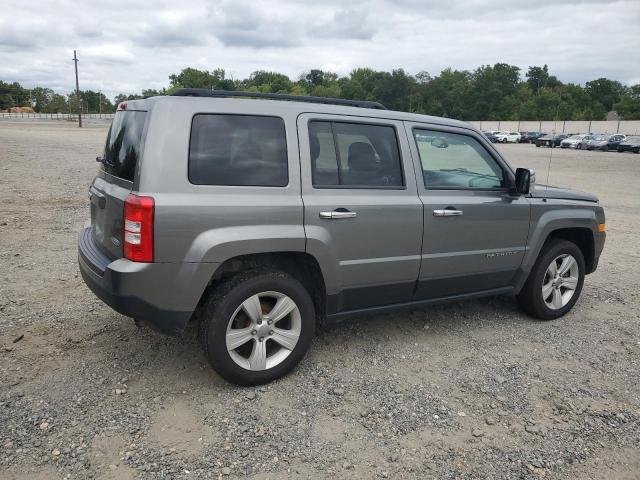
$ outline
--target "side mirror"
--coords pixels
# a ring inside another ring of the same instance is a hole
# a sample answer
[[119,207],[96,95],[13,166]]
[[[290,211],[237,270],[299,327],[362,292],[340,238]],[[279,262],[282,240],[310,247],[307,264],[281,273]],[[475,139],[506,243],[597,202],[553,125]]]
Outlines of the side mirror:
[[522,168],[516,168],[515,185],[515,189],[516,193],[525,195],[529,194],[534,191],[535,185],[535,171],[530,169]]

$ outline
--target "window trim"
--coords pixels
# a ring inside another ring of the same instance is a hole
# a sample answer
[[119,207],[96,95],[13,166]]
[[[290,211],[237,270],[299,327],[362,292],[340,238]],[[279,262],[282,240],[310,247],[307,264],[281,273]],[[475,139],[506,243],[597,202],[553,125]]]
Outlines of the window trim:
[[[187,152],[187,179],[190,185],[197,187],[212,187],[235,188],[264,188],[273,189],[277,188],[284,189],[291,186],[291,182],[288,141],[286,122],[284,117],[276,115],[268,115],[245,113],[221,112],[197,112],[192,115],[189,130],[189,138]],[[194,121],[197,116],[215,116],[254,117],[273,118],[278,119],[282,122],[284,137],[284,149],[286,164],[286,177],[287,183],[284,185],[234,185],[223,184],[195,183],[192,181],[190,173],[191,147],[193,132],[193,125]]]
[[[510,192],[510,185],[513,181],[512,176],[512,172],[491,150],[487,148],[483,141],[475,135],[472,134],[476,132],[464,133],[452,126],[451,130],[445,129],[433,128],[429,126],[422,127],[415,125],[411,125],[411,137],[415,146],[422,179],[422,185],[425,190],[438,191],[469,191],[492,192]],[[508,185],[495,188],[481,187],[428,186],[426,185],[420,152],[415,134],[415,130],[432,131],[447,134],[454,134],[469,137],[477,141],[478,143],[496,163],[503,173],[503,179]]]
[[315,122],[322,122],[330,124],[336,156],[338,171],[338,178],[341,183],[342,179],[341,174],[342,167],[338,144],[334,124],[338,123],[352,125],[358,125],[378,127],[388,127],[392,128],[395,138],[401,177],[402,177],[402,185],[398,186],[383,186],[361,185],[315,185],[314,170],[311,160],[309,147],[309,161],[311,177],[311,186],[313,189],[324,190],[330,189],[341,190],[407,190],[407,185],[406,176],[404,171],[405,165],[398,133],[397,126],[393,124],[384,123],[361,122],[357,121],[339,120],[331,118],[308,118],[306,132],[308,139],[310,139],[310,123]]

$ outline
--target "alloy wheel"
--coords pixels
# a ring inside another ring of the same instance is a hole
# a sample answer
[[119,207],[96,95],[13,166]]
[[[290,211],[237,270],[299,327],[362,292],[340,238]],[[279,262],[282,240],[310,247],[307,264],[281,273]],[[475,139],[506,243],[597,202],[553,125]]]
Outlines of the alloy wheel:
[[237,365],[247,370],[258,371],[270,369],[280,364],[289,356],[296,346],[301,334],[302,323],[300,310],[294,301],[288,296],[280,292],[268,291],[253,295],[242,302],[240,306],[235,310],[228,323],[226,334],[226,344],[229,355]]
[[557,310],[566,306],[573,296],[577,287],[579,279],[579,265],[575,258],[569,254],[563,254],[558,256],[551,262],[546,271],[542,284],[542,297],[548,309]]

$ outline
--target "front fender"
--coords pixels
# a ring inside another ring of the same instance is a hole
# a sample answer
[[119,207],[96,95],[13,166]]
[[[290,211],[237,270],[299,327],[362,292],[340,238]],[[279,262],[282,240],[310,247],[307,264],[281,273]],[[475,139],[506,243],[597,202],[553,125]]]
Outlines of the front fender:
[[539,255],[545,243],[551,234],[556,230],[574,228],[586,229],[590,231],[595,245],[598,232],[598,225],[599,221],[594,206],[578,202],[553,200],[549,202],[534,198],[532,202],[532,210],[530,232],[525,253],[515,284],[515,292],[518,293],[523,286]]

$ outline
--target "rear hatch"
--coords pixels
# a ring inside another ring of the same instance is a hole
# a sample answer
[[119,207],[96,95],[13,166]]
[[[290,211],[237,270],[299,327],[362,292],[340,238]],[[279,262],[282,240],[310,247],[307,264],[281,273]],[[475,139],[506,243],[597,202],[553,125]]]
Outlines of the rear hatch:
[[113,121],[108,133],[103,156],[98,158],[101,163],[99,171],[89,190],[89,194],[91,202],[91,225],[94,241],[108,254],[114,258],[121,258],[123,254],[123,212],[125,200],[134,187],[136,171],[142,155],[143,134],[147,112],[138,110],[118,110]]

